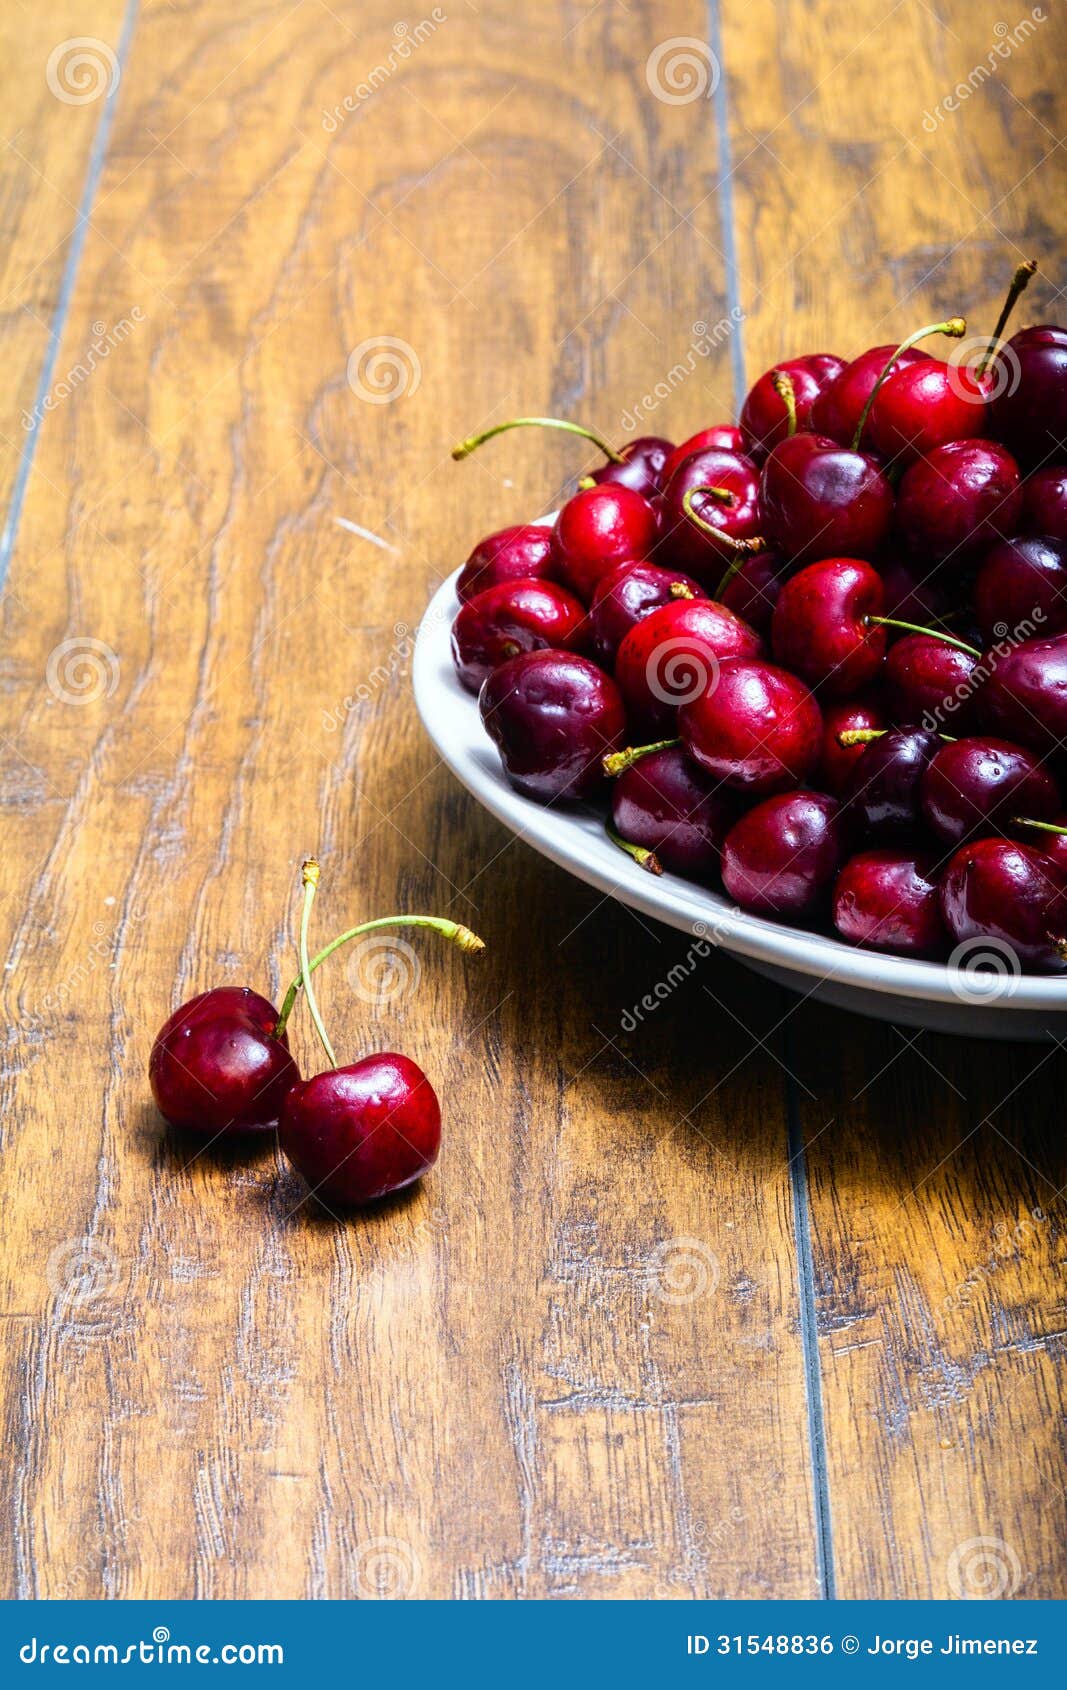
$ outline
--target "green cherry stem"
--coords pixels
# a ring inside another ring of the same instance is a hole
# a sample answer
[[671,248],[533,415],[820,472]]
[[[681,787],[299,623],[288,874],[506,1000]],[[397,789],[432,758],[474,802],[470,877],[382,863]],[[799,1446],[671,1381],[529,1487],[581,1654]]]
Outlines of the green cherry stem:
[[1016,268],[997,322],[986,350],[976,368],[975,375],[980,378],[984,374],[1000,340],[1009,317],[1018,299],[1025,290],[1037,269],[1036,260],[1027,260]]
[[682,503],[684,514],[698,529],[736,552],[738,560],[766,549],[766,542],[760,537],[739,539],[729,535],[704,520],[694,508],[692,501],[697,494],[710,496],[720,503],[726,503],[726,497],[732,501],[733,494],[727,494],[727,490],[708,486],[700,486],[687,490],[683,496]]
[[[889,730],[865,729],[846,729],[838,733],[837,740],[839,745],[846,748],[869,744],[885,736]],[[935,736],[949,743],[957,743],[956,738],[940,732]]]
[[451,455],[454,461],[460,461],[469,456],[482,445],[495,437],[512,429],[522,427],[536,427],[556,429],[574,434],[590,442],[603,452],[610,462],[619,464],[627,461],[595,431],[567,420],[548,417],[520,417],[505,421],[459,442],[452,450]]
[[682,741],[678,738],[672,738],[638,747],[628,747],[619,752],[604,755],[602,765],[606,777],[614,778],[622,774],[642,758],[655,752],[681,745]]
[[615,846],[626,853],[641,867],[654,875],[662,875],[663,871],[662,865],[654,852],[625,840],[610,827],[606,826],[607,836]]
[[1011,825],[1031,827],[1039,830],[1058,835],[1067,835],[1067,826],[1060,825],[1024,817],[1011,817],[1010,821]]
[[301,974],[304,980],[309,1012],[331,1068],[337,1068],[337,1058],[325,1029],[311,982],[308,952],[308,937],[311,912],[320,878],[320,867],[315,859],[307,859],[303,864],[302,873],[304,896],[300,922],[298,949]]
[[955,317],[942,322],[925,326],[903,341],[896,349],[883,368],[861,413],[852,443],[852,451],[857,452],[870,413],[880,388],[892,371],[901,355],[926,336],[939,333],[955,338],[961,338],[966,332],[966,320],[962,317]]
[[937,629],[923,626],[899,619],[876,616],[868,616],[866,620],[868,624],[897,628],[935,638],[955,647],[977,659],[981,658],[982,654],[978,649],[968,643]]
[[771,381],[776,393],[782,400],[786,410],[788,423],[787,434],[789,438],[797,432],[798,423],[795,388],[789,373],[782,370],[774,370],[771,375]]

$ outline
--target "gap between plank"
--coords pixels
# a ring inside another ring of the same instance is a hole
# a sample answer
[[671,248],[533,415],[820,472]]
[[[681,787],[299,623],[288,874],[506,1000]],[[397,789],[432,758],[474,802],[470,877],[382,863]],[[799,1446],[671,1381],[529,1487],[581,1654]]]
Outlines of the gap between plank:
[[[788,1021],[782,1028],[789,1169],[796,1251],[798,1296],[816,1534],[816,1565],[820,1596],[831,1601],[837,1597],[826,1434],[818,1343],[817,1312],[808,1174],[797,1084],[793,1077],[793,1044]],[[720,70],[713,100],[718,149],[720,227],[726,264],[726,296],[734,327],[729,343],[736,409],[741,407],[747,388],[741,326],[744,319],[736,236],[735,204],[726,71],[721,24],[721,0],[707,0],[708,43]]]

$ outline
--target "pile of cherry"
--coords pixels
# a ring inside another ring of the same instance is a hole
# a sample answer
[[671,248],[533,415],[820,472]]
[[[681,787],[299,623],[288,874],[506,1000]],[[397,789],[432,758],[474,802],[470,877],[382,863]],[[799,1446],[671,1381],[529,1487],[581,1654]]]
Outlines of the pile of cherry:
[[516,789],[541,803],[610,798],[610,836],[644,868],[717,884],[743,909],[836,932],[848,942],[921,959],[949,958],[985,939],[1025,970],[1067,969],[1067,810],[1062,793],[1067,741],[1067,329],[1038,325],[1001,339],[1008,314],[1036,266],[1017,269],[1000,320],[974,360],[943,360],[915,344],[929,335],[964,336],[962,318],[928,326],[896,348],[877,346],[850,362],[823,353],[786,360],[759,378],[745,400],[738,424],[707,427],[680,445],[649,436],[616,451],[590,430],[549,418],[519,418],[460,443],[457,459],[508,428],[532,424],[565,428],[594,442],[607,458],[562,507],[554,526],[511,526],[479,542],[460,574],[452,644],[455,665]]

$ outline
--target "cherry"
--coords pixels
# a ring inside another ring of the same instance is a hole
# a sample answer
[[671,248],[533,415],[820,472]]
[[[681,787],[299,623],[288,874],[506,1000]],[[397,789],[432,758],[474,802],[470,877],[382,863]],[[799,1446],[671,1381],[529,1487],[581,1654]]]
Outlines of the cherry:
[[763,637],[769,637],[774,608],[782,585],[781,562],[772,552],[760,551],[755,553],[739,553],[735,562],[727,572],[718,588],[718,599],[749,624]]
[[567,420],[549,417],[521,417],[508,420],[461,441],[452,450],[452,458],[457,461],[464,459],[488,441],[515,428],[532,427],[554,429],[570,433],[592,443],[605,455],[607,462],[589,475],[581,485],[598,485],[609,483],[626,486],[647,497],[657,493],[663,484],[664,465],[674,450],[673,443],[660,437],[641,437],[633,440],[620,450],[615,450],[595,431]]
[[490,673],[480,693],[479,708],[484,727],[498,748],[507,777],[518,791],[543,802],[588,796],[601,783],[601,756],[622,746],[625,735],[625,715],[617,684],[589,659],[565,652],[543,650],[520,654]]
[[[785,361],[764,373],[750,390],[743,404],[739,420],[746,451],[759,460],[797,428],[804,428],[817,398],[846,370],[845,361],[833,355],[815,354]],[[783,374],[789,378],[795,398],[795,411],[791,412],[774,377]]]
[[854,944],[879,951],[899,952],[917,958],[937,958],[948,948],[940,910],[934,865],[929,857],[898,849],[880,848],[859,853],[845,864],[834,887],[832,911],[834,925],[841,937]]
[[275,1006],[248,987],[220,987],[203,992],[182,1005],[166,1021],[153,1042],[149,1067],[150,1085],[159,1110],[171,1125],[211,1138],[275,1130],[286,1094],[301,1079]]
[[1017,464],[1003,447],[991,441],[957,439],[939,446],[909,466],[900,482],[896,513],[898,530],[915,553],[940,563],[964,564],[995,541],[1013,535],[1022,503],[1021,482]]
[[1061,751],[1067,743],[1067,634],[1026,642],[988,654],[983,664],[992,670],[983,686],[980,700],[982,720],[989,728],[1012,741],[1046,754]]
[[845,835],[836,799],[819,792],[799,791],[777,794],[762,801],[740,818],[727,835],[722,848],[722,879],[728,893],[743,909],[795,918],[814,915],[829,898],[830,888],[845,856]]
[[942,585],[930,580],[911,563],[895,556],[887,560],[880,559],[878,565],[882,578],[887,616],[912,623],[928,625],[942,620],[949,608],[948,598]]
[[[1019,837],[1025,837],[1030,845],[1038,851],[1052,875],[1061,883],[1067,887],[1067,816],[1061,813],[1050,822],[1039,821],[1021,817],[1012,817],[1011,821],[1019,827]],[[1027,835],[1026,829],[1033,830]]]
[[615,674],[632,725],[652,733],[671,728],[678,706],[698,697],[716,679],[722,659],[760,654],[763,646],[757,633],[721,603],[705,599],[679,600],[651,612],[625,636],[616,655]]
[[1035,471],[1024,480],[1022,509],[1019,521],[1019,531],[1024,534],[1050,537],[1062,541],[1067,541],[1067,466],[1061,462]]
[[863,833],[875,840],[910,838],[921,831],[920,792],[921,778],[939,743],[935,736],[918,728],[907,727],[888,731],[871,740],[861,758],[856,762],[844,794],[844,802]]
[[871,561],[878,553],[888,533],[893,509],[893,491],[874,458],[819,435],[799,433],[785,439],[772,450],[764,466],[759,491],[763,534],[770,546],[797,564],[837,555]]
[[953,938],[959,943],[984,938],[1010,950],[1020,963],[1055,973],[1067,969],[1067,944],[1061,936],[1067,928],[1067,902],[1062,881],[1042,854],[1029,846],[1002,838],[984,838],[964,844],[953,856],[941,879],[940,899],[943,918]]
[[649,557],[660,529],[656,509],[641,494],[628,487],[608,485],[578,491],[561,509],[554,532],[560,578],[587,605],[600,578],[621,562]]
[[453,624],[451,638],[453,662],[462,685],[476,694],[489,673],[502,663],[524,651],[551,648],[583,651],[588,643],[586,611],[576,598],[555,583],[537,580],[504,581],[462,604]]
[[662,483],[664,487],[682,462],[691,455],[709,448],[723,450],[734,456],[745,455],[744,437],[740,428],[733,425],[719,424],[704,428],[673,449],[664,466]]
[[[832,383],[820,392],[812,407],[808,421],[811,431],[830,438],[842,445],[851,445],[861,416],[883,370],[898,349],[887,345],[870,349],[848,364]],[[917,347],[908,347],[896,357],[896,368],[929,360],[929,355]]]
[[487,536],[475,546],[457,579],[457,595],[463,603],[490,587],[507,580],[536,578],[553,579],[558,574],[552,528],[542,525],[527,524],[508,527]]
[[612,823],[621,840],[653,854],[660,865],[692,879],[710,879],[717,873],[721,842],[737,817],[737,797],[717,790],[705,774],[678,746],[665,746],[633,761],[615,781],[612,794]]
[[939,839],[956,846],[977,835],[1003,831],[1010,819],[1018,815],[1049,821],[1060,807],[1061,799],[1055,780],[1039,763],[1035,755],[1021,747],[999,739],[973,737],[941,744],[925,769],[920,785],[921,809],[925,821]]
[[991,431],[1027,469],[1037,469],[1044,464],[1062,462],[1067,434],[1067,329],[1049,324],[1019,330],[996,357],[991,371],[999,391],[990,404]]
[[830,698],[848,697],[870,683],[882,665],[886,646],[885,629],[877,623],[885,605],[880,575],[867,562],[847,557],[831,557],[809,564],[782,585],[773,615],[771,641],[774,658]]
[[679,571],[671,571],[650,563],[629,561],[621,564],[600,579],[594,592],[589,618],[591,655],[606,668],[612,668],[620,644],[632,627],[654,610],[680,599],[701,599],[705,597],[704,590],[696,581]]
[[932,633],[911,633],[890,646],[885,662],[884,683],[890,715],[896,722],[921,723],[932,731],[939,724],[957,723],[962,728],[974,715],[973,699],[980,682],[980,653]]
[[1067,541],[1041,537],[1018,537],[995,544],[983,557],[975,582],[974,603],[982,635],[990,643],[1007,638],[1022,639],[1027,632],[1053,635],[1067,630]]
[[822,721],[819,708],[810,692],[796,676],[767,662],[752,658],[737,657],[724,660],[704,691],[680,707],[677,727],[684,745],[700,765],[729,786],[759,796],[802,784],[816,763],[821,745]]
[[663,492],[663,530],[657,557],[685,568],[714,589],[737,550],[737,542],[749,542],[758,532],[759,473],[748,458],[717,448],[707,448],[684,459],[672,475]]
[[976,377],[970,369],[930,358],[894,369],[877,395],[870,414],[869,437],[878,451],[893,464],[905,464],[948,442],[981,435],[986,421],[988,382]]
[[886,730],[887,718],[884,705],[875,694],[838,701],[828,701],[823,709],[823,740],[816,778],[819,788],[837,797],[843,795],[855,765],[863,755],[869,742],[866,737],[841,743],[841,734],[879,735]]

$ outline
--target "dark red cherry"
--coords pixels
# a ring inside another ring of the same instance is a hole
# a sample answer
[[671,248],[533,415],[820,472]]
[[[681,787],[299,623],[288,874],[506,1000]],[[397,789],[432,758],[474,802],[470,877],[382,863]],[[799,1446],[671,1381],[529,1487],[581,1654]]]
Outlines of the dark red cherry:
[[1058,881],[1067,887],[1067,816],[1063,812],[1052,818],[1053,830],[1038,828],[1012,830],[1015,835],[1037,851]]
[[722,846],[722,879],[727,892],[743,909],[795,919],[815,915],[829,900],[830,889],[846,854],[845,835],[836,799],[819,792],[797,791],[777,794],[756,805],[735,823]]
[[507,777],[520,792],[544,802],[560,798],[584,798],[602,783],[601,757],[622,747],[625,736],[625,713],[616,683],[591,661],[575,654],[545,650],[521,654],[494,670],[485,681],[478,702],[483,725],[498,748]]
[[678,713],[678,731],[684,745],[703,768],[727,785],[754,795],[769,794],[802,784],[815,766],[821,746],[822,722],[819,708],[810,692],[794,674],[755,658],[731,658],[720,663],[718,673],[704,692],[683,705]]
[[717,872],[721,842],[738,815],[737,797],[722,790],[678,747],[667,747],[638,758],[614,783],[612,791],[612,824],[620,838],[654,853],[664,868],[696,880],[712,879]]
[[875,694],[838,701],[828,701],[823,708],[823,736],[821,753],[815,777],[816,783],[821,789],[839,798],[844,794],[854,767],[867,748],[864,742],[842,746],[839,735],[848,732],[881,732],[889,725],[884,702]]
[[552,528],[542,525],[527,524],[508,527],[487,536],[475,546],[457,579],[457,595],[463,603],[490,587],[509,580],[535,578],[554,579],[558,576]]
[[736,567],[725,587],[719,591],[719,600],[750,625],[765,638],[769,637],[773,613],[782,582],[781,559],[766,550],[753,554],[742,555],[736,562]]
[[619,646],[632,628],[654,610],[681,599],[704,599],[704,590],[697,582],[680,571],[671,571],[650,563],[629,561],[621,564],[598,581],[589,615],[590,650],[595,659],[608,669],[613,667]]
[[[896,347],[890,345],[872,348],[851,362],[817,397],[811,409],[808,425],[813,432],[829,437],[842,445],[851,446],[861,415],[882,372],[896,351]],[[917,347],[909,347],[898,356],[894,368],[927,360],[929,355]]]
[[841,937],[851,943],[879,951],[897,952],[913,958],[937,958],[947,950],[947,937],[940,911],[933,859],[904,850],[883,848],[861,852],[844,865],[834,887],[832,911],[834,925]]
[[722,659],[759,654],[763,650],[759,635],[724,606],[710,599],[680,600],[651,612],[626,635],[616,655],[615,674],[632,727],[652,735],[671,729],[678,706],[700,695],[715,680]]
[[1014,816],[1050,821],[1062,803],[1056,782],[1033,753],[1004,740],[974,737],[941,744],[923,773],[921,784],[921,810],[927,824],[940,840],[955,846],[977,835],[1003,832]]
[[869,561],[877,555],[887,535],[893,510],[893,491],[873,457],[842,447],[828,437],[799,433],[782,441],[769,455],[763,469],[759,494],[763,535],[776,552],[798,564],[843,555]]
[[933,734],[911,727],[891,730],[869,743],[854,767],[844,794],[844,801],[861,834],[878,841],[911,838],[921,832],[920,787],[923,773],[940,742]]
[[892,465],[904,465],[951,441],[976,438],[985,432],[990,378],[976,376],[968,366],[951,364],[938,359],[929,358],[903,366],[899,360],[877,393],[863,437]]
[[578,492],[562,507],[555,528],[556,552],[560,579],[583,603],[588,604],[600,578],[621,562],[649,557],[660,529],[656,509],[641,494],[623,485],[598,486]]
[[1044,536],[1067,542],[1067,465],[1060,463],[1034,471],[1023,482],[1023,504],[1019,522],[1019,532],[1027,535]]
[[590,473],[589,479],[597,485],[612,484],[626,486],[649,498],[660,492],[664,483],[665,466],[675,449],[673,443],[661,437],[638,437],[619,449],[617,456],[621,461],[610,460]]
[[938,447],[908,467],[899,486],[896,515],[898,531],[915,554],[936,562],[951,562],[955,568],[965,564],[996,541],[1013,535],[1022,505],[1021,481],[1017,464],[1004,448],[992,441],[958,439]]
[[1067,898],[1061,878],[1037,849],[1003,838],[984,838],[964,844],[953,856],[942,876],[940,894],[942,914],[951,935],[958,943],[988,939],[1012,952],[1020,965],[1058,973],[1067,968]]
[[974,585],[974,604],[982,635],[989,644],[1007,639],[1017,642],[1038,635],[1054,635],[1067,629],[1067,541],[1031,536],[998,542],[983,556]]
[[982,720],[989,729],[1014,742],[1046,754],[1061,752],[1067,745],[1067,634],[1029,641],[987,654],[982,662],[991,671],[981,690],[980,705]]
[[897,722],[920,723],[930,731],[962,732],[975,715],[974,699],[982,676],[981,661],[978,656],[931,634],[915,633],[906,635],[890,646],[885,663],[884,684],[890,715]]
[[939,622],[951,607],[944,586],[928,578],[928,571],[896,556],[887,559],[879,559],[878,567],[883,583],[886,616],[924,626]]
[[[819,395],[839,377],[846,367],[845,361],[833,355],[815,354],[781,362],[763,374],[751,388],[744,402],[739,421],[746,452],[760,460],[795,428],[807,428],[810,412]],[[791,423],[788,408],[774,381],[774,376],[786,374],[790,379],[795,397],[795,424]]]
[[882,579],[869,563],[846,557],[832,557],[810,564],[783,583],[773,615],[771,643],[774,658],[830,698],[849,697],[870,683],[882,665],[886,646],[886,630],[870,619],[884,614]]
[[170,1124],[211,1139],[276,1129],[284,1098],[300,1078],[285,1035],[273,1037],[279,1016],[272,1003],[247,987],[219,987],[200,994],[179,1007],[162,1026],[153,1043],[149,1067],[150,1085],[159,1110]]
[[[749,459],[717,448],[707,448],[684,459],[671,477],[663,492],[663,526],[656,559],[669,567],[683,567],[714,590],[737,550],[729,541],[746,541],[757,535],[759,526],[758,503],[759,473]],[[686,496],[691,494],[690,507],[703,526],[691,521],[686,509]]]
[[286,1156],[324,1205],[361,1206],[409,1186],[432,1166],[439,1155],[441,1120],[438,1098],[423,1071],[406,1056],[383,1052],[297,1083],[286,1096],[279,1126],[279,1142]]
[[504,582],[481,593],[462,606],[452,626],[451,645],[454,667],[464,687],[476,694],[489,673],[499,665],[522,652],[548,648],[582,651],[588,644],[587,612],[576,598],[559,585],[547,581],[523,580]]
[[744,438],[740,429],[733,425],[720,424],[704,428],[674,448],[664,467],[662,486],[666,485],[675,471],[684,460],[695,453],[710,448],[726,451],[734,456],[745,455]]
[[1028,470],[1063,461],[1067,429],[1067,328],[1043,325],[1022,329],[1010,339],[994,361],[992,369],[996,394],[990,405],[991,431]]

